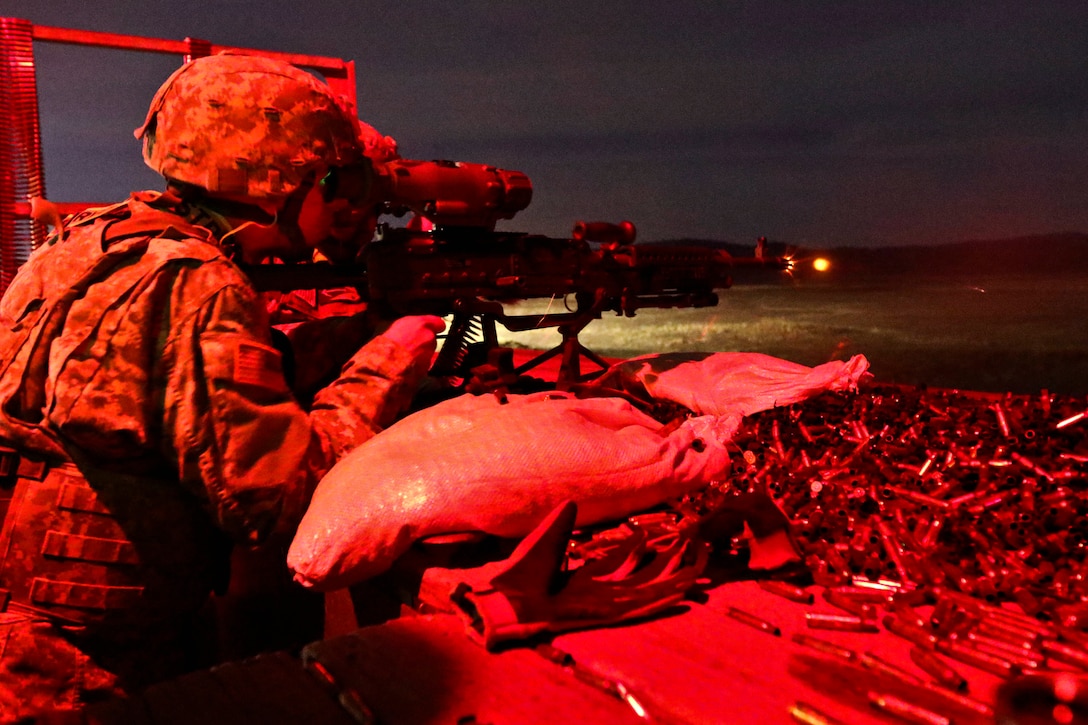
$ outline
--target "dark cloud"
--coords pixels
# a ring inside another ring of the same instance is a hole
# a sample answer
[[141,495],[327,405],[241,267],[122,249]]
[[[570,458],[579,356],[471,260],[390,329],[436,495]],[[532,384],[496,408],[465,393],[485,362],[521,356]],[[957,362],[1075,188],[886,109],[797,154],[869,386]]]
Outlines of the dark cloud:
[[[574,219],[589,216],[637,221],[644,237],[691,236],[742,239],[763,235],[808,242],[885,244],[1088,229],[1088,209],[1080,199],[1088,183],[1088,61],[1082,47],[1088,34],[1088,5],[1066,2],[746,2],[644,1],[520,3],[481,0],[444,4],[414,0],[395,2],[191,0],[185,3],[0,0],[0,14],[21,16],[42,24],[177,39],[192,36],[216,43],[337,56],[356,60],[361,115],[397,139],[406,155],[488,162],[523,170],[535,181],[535,201],[511,226],[563,234]],[[141,122],[147,101],[178,59],[38,44],[48,185],[54,198],[112,198],[157,181],[141,164],[131,130]]]

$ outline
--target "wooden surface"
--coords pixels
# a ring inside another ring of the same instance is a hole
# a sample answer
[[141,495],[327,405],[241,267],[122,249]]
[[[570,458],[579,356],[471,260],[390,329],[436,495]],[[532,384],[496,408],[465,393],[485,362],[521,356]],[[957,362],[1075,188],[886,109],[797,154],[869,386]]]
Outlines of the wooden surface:
[[446,614],[407,617],[307,646],[302,653],[306,664],[319,663],[342,692],[352,694],[343,700],[359,702],[380,723],[411,725],[415,723],[582,723],[643,723],[626,704],[600,690],[580,683],[571,671],[524,647],[491,654],[467,638],[459,618]]
[[[763,590],[752,580],[710,585],[703,602],[687,602],[662,615],[622,625],[562,634],[551,639],[548,658],[532,642],[489,653],[467,636],[461,617],[447,613],[420,615],[407,610],[400,618],[307,645],[298,658],[283,652],[229,664],[162,683],[128,699],[91,707],[85,721],[96,725],[253,722],[274,723],[376,722],[393,725],[540,725],[556,723],[692,723],[754,725],[801,722],[867,724],[904,722],[872,707],[865,696],[871,690],[904,694],[959,723],[993,722],[951,704],[914,697],[915,689],[898,690],[896,682],[841,663],[792,641],[792,634],[804,631],[858,652],[872,652],[917,677],[926,677],[910,660],[908,643],[883,630],[875,634],[806,630],[804,613],[811,611],[839,612],[818,597],[812,605],[795,603]],[[955,662],[953,666],[970,680],[969,695],[992,703],[999,678]],[[731,605],[758,616],[780,629],[778,636],[745,624],[727,614]],[[827,719],[797,720],[790,711],[800,703],[814,708]],[[569,655],[569,663],[558,662],[557,652]]]
[[[805,612],[844,613],[817,597],[812,605],[798,604],[766,591],[753,581],[740,581],[712,586],[704,603],[686,602],[667,614],[631,624],[560,634],[551,645],[571,655],[576,664],[607,679],[622,683],[649,714],[635,722],[686,723],[798,723],[789,710],[797,703],[807,704],[838,721],[858,724],[900,722],[868,704],[868,691],[897,692],[893,682],[839,662],[791,640],[800,631],[860,652],[871,652],[921,678],[930,679],[910,661],[910,643],[882,629],[877,634],[808,630]],[[522,656],[494,655],[490,666],[502,669],[504,680],[521,682],[519,697],[543,698],[564,713],[569,702],[572,722],[601,722],[576,716],[588,686],[575,679],[541,675],[542,670],[527,648]],[[456,693],[445,693],[443,697],[460,700],[462,709],[474,709],[485,723],[555,723],[549,716],[521,719],[526,713],[511,714],[500,699],[490,709],[481,705],[482,698],[495,696],[482,681]],[[999,679],[995,676],[955,662],[951,664],[969,680],[969,695],[992,704]],[[919,696],[914,700],[953,718],[955,722],[986,722],[991,720],[954,705]],[[411,626],[418,632],[433,626],[448,634],[451,623],[444,619],[441,624],[389,624],[362,630],[350,636],[375,643],[380,630]],[[777,636],[742,622],[727,614],[730,607],[740,608],[776,626],[781,632]],[[451,721],[453,709],[420,719],[393,719],[397,722],[434,723]],[[481,667],[475,654],[457,667]],[[392,651],[398,650],[397,642],[382,638],[382,645]],[[408,669],[401,676],[415,677]]]

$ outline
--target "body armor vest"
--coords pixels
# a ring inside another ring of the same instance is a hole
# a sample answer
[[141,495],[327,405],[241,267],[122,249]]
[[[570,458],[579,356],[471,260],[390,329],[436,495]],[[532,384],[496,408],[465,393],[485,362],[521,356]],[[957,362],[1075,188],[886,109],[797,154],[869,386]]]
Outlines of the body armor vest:
[[10,604],[62,623],[133,629],[164,626],[199,609],[209,593],[226,585],[229,544],[192,497],[171,480],[104,471],[85,464],[49,461],[23,456],[8,449],[0,451],[9,468],[15,467],[14,486],[7,485],[11,498],[0,535],[0,588],[0,599],[9,599]]
[[99,618],[111,610],[129,610],[139,601],[144,589],[135,573],[139,558],[133,543],[75,466],[70,463],[51,465],[20,456],[9,448],[2,453],[16,472],[7,514],[0,538],[0,577],[13,603],[62,621],[82,623]]
[[[87,625],[99,632],[114,630],[134,633],[165,626],[197,611],[212,590],[225,586],[230,547],[194,496],[183,490],[167,471],[135,474],[103,469],[88,461],[75,459],[52,440],[47,453],[19,449],[9,441],[0,441],[0,612],[7,605],[40,615],[59,623]],[[108,276],[111,269],[145,250],[147,239],[172,227],[178,235],[186,235],[188,225],[176,215],[154,211],[133,218],[122,204],[74,226],[105,216],[102,250],[127,239],[123,253],[106,253],[92,262],[72,291]],[[52,308],[22,333],[22,344],[48,344],[49,329],[66,315],[63,299],[45,303]],[[15,360],[21,347],[19,339],[4,355]],[[31,429],[39,422],[32,419],[12,421]],[[4,374],[18,374],[5,364]],[[23,398],[34,400],[33,389]]]

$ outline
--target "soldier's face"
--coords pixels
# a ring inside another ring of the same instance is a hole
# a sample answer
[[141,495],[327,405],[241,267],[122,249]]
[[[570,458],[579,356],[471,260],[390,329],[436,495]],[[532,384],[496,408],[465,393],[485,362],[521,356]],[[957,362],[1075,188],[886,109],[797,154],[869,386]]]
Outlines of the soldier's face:
[[332,170],[309,192],[303,203],[300,214],[299,225],[308,244],[317,249],[327,258],[338,262],[351,261],[363,246],[372,238],[377,220],[377,208],[370,200],[371,177],[373,173],[368,163],[351,167]]

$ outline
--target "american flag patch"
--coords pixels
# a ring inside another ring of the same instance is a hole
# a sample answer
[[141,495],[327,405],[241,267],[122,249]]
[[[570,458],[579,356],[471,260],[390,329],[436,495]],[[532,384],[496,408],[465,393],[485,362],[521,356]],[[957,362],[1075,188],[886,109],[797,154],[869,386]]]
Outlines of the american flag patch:
[[282,389],[286,385],[282,368],[280,353],[274,349],[255,343],[240,340],[236,345],[234,353],[234,378],[237,383],[273,389]]

